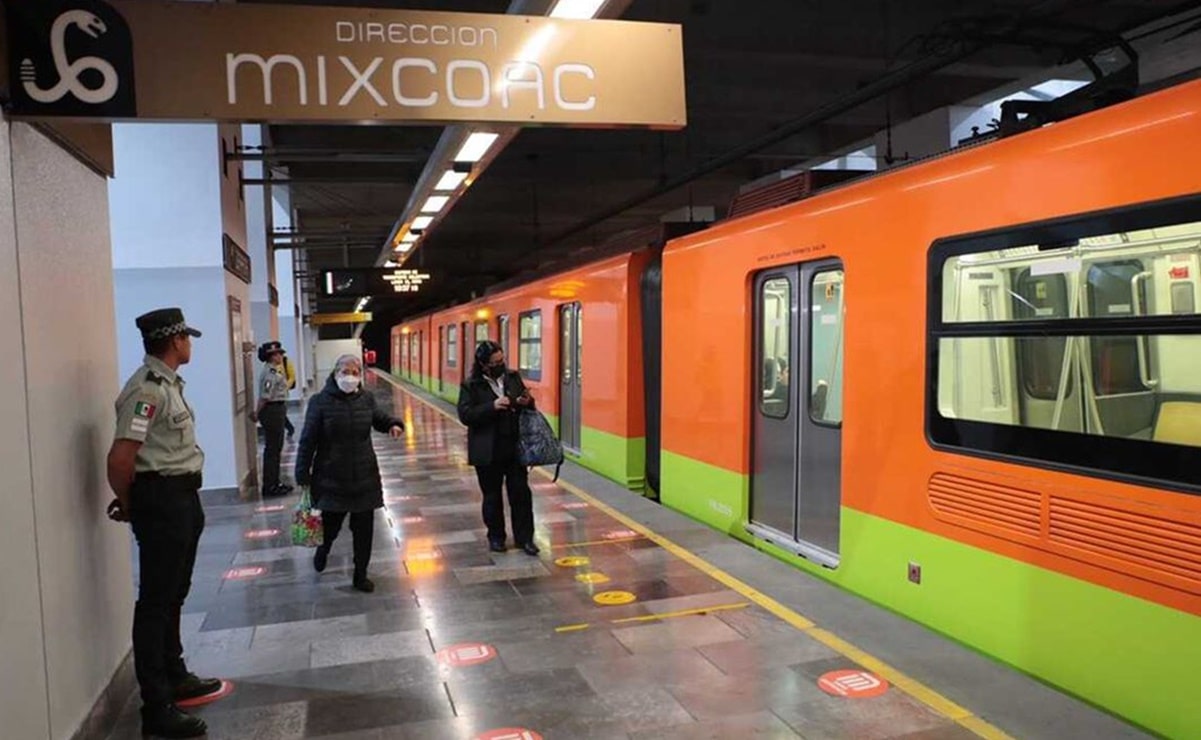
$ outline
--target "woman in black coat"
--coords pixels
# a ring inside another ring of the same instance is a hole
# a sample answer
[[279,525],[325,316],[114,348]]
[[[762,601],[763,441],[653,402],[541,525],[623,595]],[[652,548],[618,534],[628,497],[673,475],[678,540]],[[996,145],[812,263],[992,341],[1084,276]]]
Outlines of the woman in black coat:
[[298,448],[295,476],[298,485],[310,486],[313,506],[322,512],[324,539],[314,554],[314,567],[319,573],[325,569],[329,552],[348,513],[353,540],[354,565],[353,586],[360,591],[371,592],[375,586],[366,574],[371,554],[374,529],[374,511],[383,506],[381,476],[371,437],[372,428],[397,438],[403,433],[403,424],[378,407],[375,398],[361,387],[362,364],[355,355],[342,355],[338,360],[322,391],[310,400]]
[[518,373],[506,369],[504,353],[497,343],[485,340],[477,346],[473,368],[469,378],[461,386],[457,408],[460,420],[468,427],[468,461],[476,470],[483,496],[482,511],[490,547],[493,552],[505,552],[506,540],[502,486],[507,489],[515,545],[531,556],[536,556],[540,550],[534,543],[534,521],[527,469],[517,461],[518,411],[524,408],[534,409],[534,402]]

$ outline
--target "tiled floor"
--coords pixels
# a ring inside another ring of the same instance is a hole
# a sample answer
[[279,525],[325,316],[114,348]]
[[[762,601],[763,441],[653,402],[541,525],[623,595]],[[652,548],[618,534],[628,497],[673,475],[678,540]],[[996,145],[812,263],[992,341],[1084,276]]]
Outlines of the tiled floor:
[[[408,430],[403,440],[376,439],[386,490],[386,507],[378,512],[371,574],[378,590],[367,596],[350,588],[350,532],[342,531],[323,575],[313,571],[310,550],[290,547],[288,529],[294,499],[265,501],[283,510],[260,511],[263,502],[232,505],[207,502],[207,523],[184,625],[187,657],[194,672],[232,679],[234,694],[196,711],[210,724],[210,738],[568,738],[904,738],[938,740],[975,736],[895,686],[873,698],[850,699],[823,692],[818,679],[833,671],[858,668],[847,659],[558,486],[533,476],[540,557],[488,553],[474,472],[465,462],[465,432],[429,406],[373,377],[370,387],[405,419]],[[138,738],[137,699],[131,699],[113,738]],[[692,526],[672,539],[712,544],[717,539]],[[629,604],[598,605],[597,596],[615,591],[633,595]],[[284,464],[291,466],[295,446],[288,444]]]

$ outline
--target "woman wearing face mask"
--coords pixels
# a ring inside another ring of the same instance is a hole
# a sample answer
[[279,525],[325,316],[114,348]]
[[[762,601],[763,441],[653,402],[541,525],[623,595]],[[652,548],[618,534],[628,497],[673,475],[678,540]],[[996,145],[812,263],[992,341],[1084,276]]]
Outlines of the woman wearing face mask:
[[515,545],[529,555],[536,556],[540,549],[533,543],[534,527],[531,491],[528,482],[528,471],[517,461],[518,411],[523,408],[534,408],[534,403],[519,374],[506,369],[503,350],[496,342],[484,341],[477,346],[472,374],[461,386],[458,404],[459,419],[468,427],[469,463],[475,467],[483,496],[482,512],[492,552],[505,552],[506,538],[502,486],[507,489]]
[[375,510],[383,506],[381,477],[371,438],[372,429],[399,439],[404,429],[402,422],[378,407],[375,398],[361,387],[362,367],[359,357],[344,354],[338,360],[322,391],[310,400],[298,448],[295,476],[298,485],[311,486],[312,505],[323,513],[324,542],[314,553],[314,567],[319,573],[325,569],[330,549],[349,513],[353,543],[353,587],[364,592],[374,591],[374,585],[366,575],[372,549]]

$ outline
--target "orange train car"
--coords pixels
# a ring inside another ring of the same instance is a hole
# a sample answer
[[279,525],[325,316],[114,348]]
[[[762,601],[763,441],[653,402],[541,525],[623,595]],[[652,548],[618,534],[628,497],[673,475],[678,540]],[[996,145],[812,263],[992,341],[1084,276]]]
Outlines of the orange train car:
[[[399,375],[453,400],[470,354],[462,336],[500,338],[512,365],[526,364],[540,346],[540,375],[529,383],[568,443],[593,453],[580,461],[634,488],[644,475],[663,503],[1152,730],[1175,738],[1201,734],[1195,667],[1201,664],[1201,166],[1201,82],[1192,82],[1081,117],[892,171],[668,242],[659,263],[654,250],[633,252],[402,324],[393,330],[393,365]],[[576,367],[582,368],[581,434],[563,424]],[[524,359],[517,317],[536,309],[541,319],[527,331]],[[579,315],[585,349],[561,354]],[[645,389],[648,409],[640,415],[637,399]]]
[[1201,352],[1201,82],[1192,82],[1054,125],[874,176],[790,205],[732,221],[672,242],[663,254],[662,502],[1158,733],[1179,738],[1201,736]]
[[584,266],[444,310],[405,321],[392,329],[393,373],[449,401],[457,401],[460,384],[471,369],[476,343],[486,339],[499,342],[504,349],[508,366],[520,372],[540,408],[560,435],[569,458],[635,490],[644,487],[646,442],[641,341],[639,281],[655,253],[650,250],[627,251]]

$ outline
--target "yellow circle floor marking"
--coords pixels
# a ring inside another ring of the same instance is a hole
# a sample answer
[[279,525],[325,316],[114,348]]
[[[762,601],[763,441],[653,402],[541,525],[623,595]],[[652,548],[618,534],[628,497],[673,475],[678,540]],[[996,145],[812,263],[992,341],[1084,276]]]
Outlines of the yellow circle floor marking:
[[585,556],[568,556],[554,560],[555,564],[561,567],[568,567],[566,568],[585,566],[590,563],[590,558]]
[[588,584],[600,584],[609,582],[611,579],[602,573],[592,572],[578,574],[575,580]]
[[595,595],[594,600],[597,604],[604,605],[619,605],[631,603],[636,600],[636,596],[632,593],[624,591],[606,591]]

